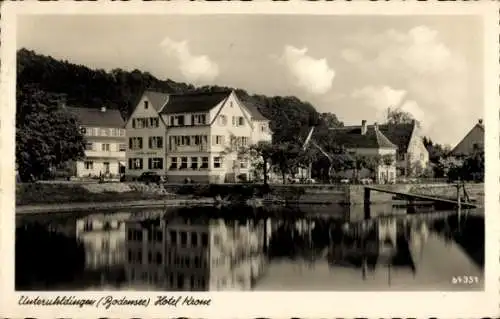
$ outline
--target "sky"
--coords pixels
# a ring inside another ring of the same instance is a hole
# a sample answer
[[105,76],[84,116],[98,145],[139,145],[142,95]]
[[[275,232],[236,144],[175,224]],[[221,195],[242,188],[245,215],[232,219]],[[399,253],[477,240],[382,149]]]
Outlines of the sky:
[[17,47],[30,49],[45,55],[94,68],[109,70],[116,68],[147,71],[159,78],[191,83],[197,85],[221,85],[245,89],[249,92],[268,95],[293,95],[312,104],[320,112],[333,112],[347,125],[360,123],[363,119],[371,123],[384,121],[389,106],[409,112],[421,122],[422,130],[436,142],[455,146],[483,115],[483,52],[481,19],[470,16],[392,16],[244,15],[227,14],[223,15],[95,15],[43,15],[19,16],[17,31]]

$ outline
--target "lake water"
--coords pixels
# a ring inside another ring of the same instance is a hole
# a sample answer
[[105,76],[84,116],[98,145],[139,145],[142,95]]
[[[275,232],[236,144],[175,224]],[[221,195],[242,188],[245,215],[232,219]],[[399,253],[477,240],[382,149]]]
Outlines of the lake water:
[[[324,206],[317,205],[252,207],[244,205],[218,207],[206,206],[175,207],[153,210],[138,210],[107,212],[75,212],[70,214],[18,215],[16,219],[16,290],[143,290],[166,291],[264,291],[268,290],[303,291],[437,290],[482,290],[484,267],[484,219],[477,211],[463,211],[459,217],[455,211],[438,211],[431,207],[396,207],[391,205],[373,206],[368,209],[362,207]],[[468,276],[460,283],[454,283],[453,278]]]

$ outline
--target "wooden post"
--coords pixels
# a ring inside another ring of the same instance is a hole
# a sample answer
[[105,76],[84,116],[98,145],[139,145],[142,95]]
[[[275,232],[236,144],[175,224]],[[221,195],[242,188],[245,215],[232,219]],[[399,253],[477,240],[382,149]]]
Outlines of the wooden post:
[[367,187],[365,187],[364,190],[364,219],[370,219],[371,217],[370,211],[371,197],[371,189]]
[[457,185],[457,196],[458,214],[458,223],[460,226],[461,212],[461,201],[460,186],[460,182],[458,182]]

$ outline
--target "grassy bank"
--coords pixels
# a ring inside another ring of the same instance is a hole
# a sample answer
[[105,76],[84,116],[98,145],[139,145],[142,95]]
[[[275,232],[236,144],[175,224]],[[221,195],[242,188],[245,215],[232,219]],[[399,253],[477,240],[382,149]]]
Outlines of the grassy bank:
[[34,183],[30,184],[20,184],[16,185],[16,205],[52,204],[73,203],[102,202],[113,202],[132,201],[153,199],[163,199],[171,195],[160,194],[152,192],[146,192],[132,189],[127,191],[109,191],[95,192],[89,191],[83,184],[43,184]]
[[192,198],[214,198],[219,196],[223,199],[235,201],[245,200],[254,197],[271,196],[278,199],[291,200],[297,200],[306,193],[305,188],[289,186],[266,186],[258,184],[190,184],[166,185],[162,188],[155,185],[147,185],[135,183],[91,184],[65,183],[35,183],[31,184],[16,184],[16,205],[56,204],[69,203],[116,202],[165,199]]

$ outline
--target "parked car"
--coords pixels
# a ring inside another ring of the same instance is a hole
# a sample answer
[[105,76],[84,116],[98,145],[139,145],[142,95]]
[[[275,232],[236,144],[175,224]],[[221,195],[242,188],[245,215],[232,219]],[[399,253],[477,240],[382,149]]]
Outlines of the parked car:
[[345,184],[349,184],[350,182],[350,180],[346,178],[344,178],[340,180],[340,183]]
[[137,181],[147,183],[158,183],[165,182],[165,180],[164,176],[157,174],[159,173],[153,172],[144,172],[138,177]]
[[363,178],[360,180],[361,184],[371,184],[373,183],[373,179],[369,178]]
[[316,182],[316,180],[312,178],[305,178],[304,181],[305,184],[315,184]]

